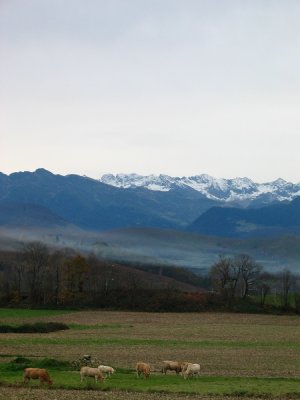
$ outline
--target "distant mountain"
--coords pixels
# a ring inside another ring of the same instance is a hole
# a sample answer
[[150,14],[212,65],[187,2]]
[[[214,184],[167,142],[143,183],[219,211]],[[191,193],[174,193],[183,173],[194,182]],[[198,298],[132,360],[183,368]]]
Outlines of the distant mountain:
[[63,176],[54,174],[44,169],[39,169],[33,172],[19,172],[8,175],[0,174],[0,204],[29,204],[44,207],[61,218],[81,228],[91,230],[103,230],[121,227],[132,227],[145,226],[165,228],[177,228],[182,229],[206,210],[217,203],[205,197],[200,193],[190,188],[184,190],[179,188],[166,192],[157,192],[142,188],[129,189],[117,188],[87,177],[72,175]]
[[300,234],[300,197],[298,197],[287,204],[276,204],[256,209],[249,209],[217,207],[213,207],[204,213],[190,225],[187,229],[191,231],[206,235],[246,238],[253,237],[264,237],[277,236],[287,234]]
[[260,184],[253,181],[247,178],[223,179],[217,179],[205,174],[187,177],[171,177],[167,175],[154,175],[144,176],[136,174],[107,174],[102,176],[100,181],[115,187],[124,188],[146,188],[153,191],[160,191],[165,192],[173,190],[177,188],[184,189],[192,189],[200,193],[208,199],[224,202],[233,202],[240,203],[244,206],[250,204],[257,205],[268,204],[272,202],[283,201],[289,201],[300,195],[300,182],[296,184],[280,179],[274,181]]
[[[63,176],[53,174],[45,169],[39,169],[33,172],[20,172],[7,175],[0,173],[0,248],[7,250],[20,250],[26,241],[39,240],[54,248],[71,248],[114,261],[145,266],[158,265],[179,266],[192,268],[198,271],[206,271],[217,259],[219,254],[235,254],[243,252],[251,255],[268,269],[279,270],[283,265],[297,271],[300,259],[299,245],[300,235],[300,198],[294,198],[291,202],[287,202],[297,194],[295,184],[289,192],[287,183],[280,180],[274,182],[274,189],[264,193],[264,200],[270,205],[261,207],[262,195],[256,196],[253,185],[243,179],[239,186],[242,195],[233,203],[233,196],[225,196],[225,185],[211,182],[209,198],[202,192],[186,184],[171,183],[167,177],[160,181],[160,190],[154,186],[154,182],[136,186],[117,187],[84,176],[72,175]],[[277,198],[286,202],[272,204]],[[215,199],[211,198],[213,186]],[[231,207],[235,203],[242,207]],[[235,179],[235,193],[238,186]],[[253,193],[249,198],[247,190]],[[253,208],[244,208],[250,204]],[[221,191],[224,196],[221,201]]]
[[[212,207],[221,206],[255,207],[280,201],[288,201],[298,194],[300,185],[289,183],[279,179],[274,182],[262,185],[256,184],[246,178],[229,180],[221,179],[217,180],[206,175],[202,175],[186,178],[172,178],[165,175],[143,177],[135,174],[129,175],[109,175],[103,176],[101,181],[78,175],[56,175],[44,169],[38,169],[33,172],[19,172],[8,175],[0,174],[0,226],[8,223],[18,225],[34,225],[35,221],[37,226],[47,226],[64,223],[74,225],[82,229],[99,231],[117,228],[142,227],[152,227],[168,229],[183,229],[191,225],[191,229],[198,230],[192,222]],[[237,231],[242,233],[250,229],[249,224],[245,227],[240,224]],[[214,229],[207,220],[208,234]],[[241,210],[237,211],[233,209],[225,212],[238,214]],[[224,227],[224,235],[228,231],[231,235],[235,234]],[[259,233],[262,234],[267,231],[264,227]]]

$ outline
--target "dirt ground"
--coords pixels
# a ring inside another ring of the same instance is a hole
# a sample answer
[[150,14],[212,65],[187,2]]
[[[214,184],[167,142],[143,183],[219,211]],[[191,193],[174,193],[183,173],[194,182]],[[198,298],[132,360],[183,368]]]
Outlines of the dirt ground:
[[[296,316],[276,316],[221,313],[150,313],[93,311],[83,311],[45,318],[44,320],[64,322],[68,324],[79,324],[89,329],[74,329],[46,334],[6,334],[0,336],[0,350],[1,360],[5,361],[16,355],[31,357],[35,356],[71,360],[78,359],[84,354],[90,354],[102,362],[118,368],[133,369],[136,362],[141,360],[149,362],[153,368],[159,370],[162,360],[171,359],[185,360],[200,363],[202,368],[202,375],[215,376],[300,377],[300,318]],[[19,319],[8,322],[23,322]]]
[[[147,393],[119,392],[106,392],[92,391],[56,390],[38,389],[16,388],[0,387],[0,400],[76,400],[150,400],[191,400],[195,399],[202,400],[239,400],[242,398],[234,397],[225,397],[219,396],[215,397],[196,395],[166,394],[161,393],[157,394]],[[263,400],[262,398],[256,397],[251,397],[251,400]]]

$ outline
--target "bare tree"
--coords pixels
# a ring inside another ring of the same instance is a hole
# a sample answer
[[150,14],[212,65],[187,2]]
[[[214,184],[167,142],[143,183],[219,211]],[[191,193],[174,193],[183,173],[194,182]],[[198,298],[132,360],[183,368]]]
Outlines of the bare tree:
[[242,288],[241,296],[243,299],[247,297],[250,289],[255,286],[262,268],[259,264],[257,264],[253,258],[246,254],[240,254],[235,256],[233,261],[233,265],[238,272],[239,270],[239,276],[241,280],[241,290]]
[[59,304],[61,300],[60,295],[62,290],[63,272],[64,263],[67,255],[64,251],[57,251],[51,255],[50,264],[51,262],[52,284],[52,292],[53,290],[52,297],[53,301],[55,304]]
[[236,292],[236,288],[239,277],[240,272],[238,268],[234,265],[232,257],[227,257],[220,254],[218,262],[213,265],[211,269],[210,274],[214,287],[218,293],[222,295],[225,299],[230,300],[234,299]]
[[48,264],[49,256],[47,247],[43,244],[39,242],[32,242],[25,245],[23,250],[22,257],[26,265],[25,269],[26,268],[29,285],[29,297],[32,302],[41,302],[41,294],[43,275]]
[[223,255],[220,255],[219,258],[218,262],[217,262],[211,267],[210,274],[214,289],[218,292],[222,294],[224,294],[225,290],[228,285],[228,284],[230,277],[230,270],[231,260]]
[[20,301],[22,296],[22,283],[24,278],[25,264],[20,260],[16,260],[18,261],[13,264],[13,270],[15,277],[16,286],[18,301]]
[[276,281],[276,276],[273,274],[266,272],[261,272],[258,278],[257,287],[258,293],[260,296],[260,303],[262,307],[265,305],[266,300],[267,296],[271,291],[273,284],[274,286],[274,281]]
[[70,301],[75,303],[78,300],[89,297],[85,286],[88,281],[88,277],[90,273],[90,268],[87,262],[86,258],[79,254],[75,256],[70,258],[64,261],[63,268],[63,275],[64,287],[63,291],[65,300]]
[[285,268],[279,275],[281,283],[282,302],[282,306],[285,311],[289,308],[289,296],[292,287],[295,282],[295,278],[292,274],[291,271]]

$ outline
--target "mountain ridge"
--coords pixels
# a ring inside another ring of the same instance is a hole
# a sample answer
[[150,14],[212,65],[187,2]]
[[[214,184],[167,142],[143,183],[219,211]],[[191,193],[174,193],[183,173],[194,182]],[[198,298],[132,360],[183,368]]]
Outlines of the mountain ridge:
[[[39,169],[33,172],[17,172],[10,175],[0,174],[0,238],[6,248],[22,245],[25,240],[42,240],[54,246],[71,247],[96,253],[102,257],[140,263],[167,263],[174,265],[204,269],[210,267],[220,253],[246,252],[258,259],[273,265],[291,265],[294,269],[299,260],[299,251],[295,247],[299,246],[300,234],[300,198],[290,202],[258,207],[232,207],[232,203],[208,199],[201,193],[188,186],[175,186],[167,191],[157,191],[141,187],[117,188],[88,177],[72,174],[64,176],[54,174],[44,169]],[[206,219],[206,231],[199,229],[186,230],[198,218]],[[281,185],[283,181],[274,181]]]
[[[52,173],[42,168],[32,172],[18,172],[8,175],[0,174],[0,205],[15,204],[14,208],[9,208],[10,220],[5,219],[5,208],[0,209],[0,224],[8,223],[12,225],[33,224],[36,217],[38,225],[43,224],[42,217],[50,224],[64,222],[84,229],[98,231],[118,228],[135,227],[152,227],[184,230],[203,215],[211,217],[211,221],[206,221],[208,229],[204,234],[218,234],[217,230],[213,232],[209,229],[214,227],[234,235],[272,234],[298,233],[299,229],[290,224],[287,228],[283,226],[287,217],[294,223],[293,210],[278,223],[279,228],[273,224],[267,229],[263,221],[253,221],[241,216],[243,208],[248,216],[253,208],[258,211],[261,207],[279,203],[279,198],[288,203],[290,198],[294,201],[298,192],[298,186],[279,179],[269,184],[268,189],[260,190],[260,196],[254,183],[249,178],[237,178],[233,180],[215,180],[207,175],[195,177],[194,182],[198,182],[197,190],[179,178],[171,178],[166,175],[159,175],[159,182],[151,176],[146,179],[136,174],[130,176],[122,175],[122,185],[128,188],[116,187],[89,177],[71,174],[65,176]],[[222,215],[231,213],[231,219],[237,218],[233,228],[228,229],[228,221],[222,222]],[[212,200],[206,192],[201,189],[205,186],[219,200]],[[280,207],[270,208],[273,219],[277,218],[276,213],[280,212]],[[25,218],[23,204],[30,204]],[[210,209],[221,206],[217,216]],[[230,201],[234,190],[236,201]],[[43,209],[34,209],[35,206],[44,207]],[[137,184],[132,186],[135,179]],[[261,211],[256,214],[262,216]]]
[[270,182],[261,183],[257,183],[246,177],[229,179],[221,178],[215,178],[206,174],[197,175],[186,177],[172,177],[164,174],[156,175],[141,175],[133,173],[134,174],[103,174],[99,181],[115,187],[126,188],[135,188],[142,187],[154,191],[169,191],[176,188],[190,188],[203,194],[206,198],[217,201],[223,201],[227,203],[234,202],[256,201],[261,199],[263,203],[269,203],[272,201],[290,201],[300,195],[300,182],[296,183],[288,182],[280,178]]
[[42,206],[47,208],[53,213],[69,222],[83,229],[100,230],[112,229],[119,227],[144,226],[155,226],[163,228],[184,228],[186,224],[191,222],[207,209],[216,204],[213,200],[206,199],[202,194],[191,189],[183,190],[178,188],[169,192],[160,192],[150,191],[144,188],[128,189],[117,188],[87,177],[73,174],[64,176],[55,174],[40,168],[33,172],[18,172],[8,175],[0,174],[0,203],[23,203]]

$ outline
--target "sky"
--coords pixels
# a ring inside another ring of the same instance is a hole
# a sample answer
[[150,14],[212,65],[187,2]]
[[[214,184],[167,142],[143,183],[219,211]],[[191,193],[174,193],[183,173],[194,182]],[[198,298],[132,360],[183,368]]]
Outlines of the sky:
[[280,177],[293,182],[300,182],[300,0],[15,0],[0,0],[0,171],[7,174],[18,171],[32,171],[41,167],[62,175],[73,173],[98,178],[107,173],[167,174],[173,176],[189,176],[205,173],[218,178],[247,177],[257,182],[271,181]]

